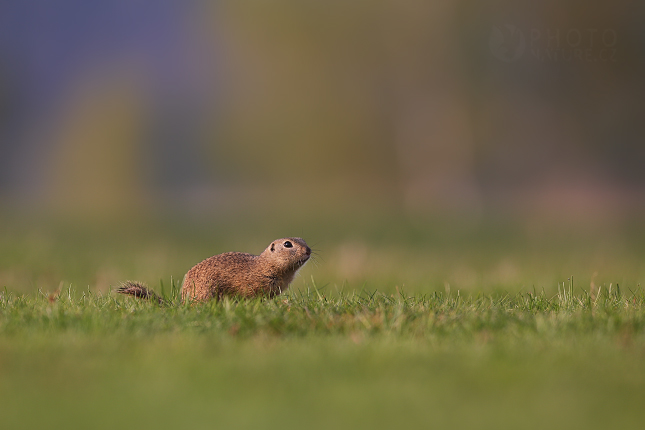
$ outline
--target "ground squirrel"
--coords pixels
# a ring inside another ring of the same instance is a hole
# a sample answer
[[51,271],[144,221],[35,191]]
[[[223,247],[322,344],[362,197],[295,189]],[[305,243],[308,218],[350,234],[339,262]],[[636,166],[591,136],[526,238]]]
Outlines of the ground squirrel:
[[[238,252],[229,252],[213,256],[196,265],[188,271],[184,278],[181,292],[182,300],[198,300],[202,301],[225,296],[252,297],[273,297],[285,291],[293,279],[297,271],[307,262],[311,255],[311,250],[303,239],[295,237],[274,240],[259,256]],[[137,297],[162,302],[164,301],[140,282],[127,281],[119,288],[117,292]]]

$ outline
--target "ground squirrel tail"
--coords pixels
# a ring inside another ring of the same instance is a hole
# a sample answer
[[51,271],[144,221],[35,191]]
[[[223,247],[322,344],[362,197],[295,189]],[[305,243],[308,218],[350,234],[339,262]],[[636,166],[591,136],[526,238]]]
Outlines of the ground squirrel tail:
[[142,283],[134,281],[125,281],[116,292],[120,293],[133,296],[142,299],[155,301],[164,305],[165,301],[151,290],[150,290]]

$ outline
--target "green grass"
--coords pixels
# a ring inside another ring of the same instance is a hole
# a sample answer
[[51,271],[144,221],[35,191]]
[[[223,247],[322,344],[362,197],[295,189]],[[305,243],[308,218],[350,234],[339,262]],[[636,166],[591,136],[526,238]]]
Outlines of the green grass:
[[425,295],[327,292],[314,287],[271,300],[229,301],[187,305],[175,300],[167,306],[87,291],[63,290],[59,296],[4,294],[0,295],[0,427],[5,428],[285,428],[391,428],[400,426],[420,428],[640,428],[645,417],[645,298],[641,290],[630,292],[602,289],[591,294],[568,283],[553,297],[541,292],[512,295],[470,295],[436,293]]
[[[603,229],[540,228],[500,222],[444,222],[367,213],[357,216],[281,219],[202,220],[193,222],[145,220],[99,224],[0,216],[0,383],[0,429],[65,428],[205,428],[272,428],[289,429],[370,428],[565,429],[641,428],[645,418],[645,296],[641,284],[645,278],[645,233],[641,222],[616,224]],[[259,253],[272,239],[300,234],[317,250],[315,261],[304,266],[287,295],[268,300],[214,302],[188,305],[179,303],[174,285],[193,264],[215,253],[233,250]],[[115,294],[113,290],[126,278],[144,281],[171,299],[165,307]]]

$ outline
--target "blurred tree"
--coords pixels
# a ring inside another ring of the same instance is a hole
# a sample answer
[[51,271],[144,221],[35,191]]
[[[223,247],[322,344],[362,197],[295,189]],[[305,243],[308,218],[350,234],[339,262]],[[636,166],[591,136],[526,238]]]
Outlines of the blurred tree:
[[[53,192],[51,200],[63,206],[128,207],[146,197],[158,202],[177,201],[180,209],[219,210],[234,200],[258,206],[270,201],[288,202],[297,194],[301,207],[345,207],[348,202],[407,210],[478,212],[480,208],[528,206],[548,210],[587,194],[591,207],[581,203],[578,213],[604,207],[637,205],[645,188],[645,174],[642,169],[645,102],[645,31],[640,24],[645,8],[627,0],[609,3],[576,1],[519,2],[456,0],[448,3],[413,0],[308,2],[281,0],[270,2],[202,2],[150,8],[151,3],[120,2],[77,8],[65,1],[37,15],[28,6],[1,6],[0,20],[0,48],[8,49],[26,71],[5,86],[21,83],[17,98],[32,110],[17,127],[36,131],[35,137],[0,143],[1,155],[19,153],[8,164],[19,166],[3,177],[37,182]],[[518,39],[504,48],[517,51],[503,59],[491,46],[491,33],[504,40],[507,28]],[[124,77],[136,57],[138,77]],[[53,155],[52,177],[43,167]],[[105,69],[96,75],[97,63]]]
[[61,111],[58,132],[54,137],[57,150],[52,156],[51,162],[52,170],[48,193],[52,207],[69,215],[111,216],[120,213],[130,217],[144,207],[146,202],[142,187],[146,164],[142,157],[141,148],[145,131],[146,120],[143,94],[138,91],[137,78],[129,73],[124,74],[112,73],[109,79],[103,81],[103,74],[80,85],[77,93]]
[[463,88],[455,73],[455,55],[441,35],[451,31],[452,8],[425,2],[390,3],[356,2],[301,3],[288,1],[277,4],[255,3],[253,9],[231,2],[220,5],[213,14],[213,38],[227,41],[227,81],[222,125],[214,133],[218,154],[231,160],[234,172],[242,180],[283,185],[297,179],[315,186],[336,182],[339,196],[372,191],[377,199],[413,207],[449,205],[453,208],[477,204],[477,191],[472,172],[472,136]]

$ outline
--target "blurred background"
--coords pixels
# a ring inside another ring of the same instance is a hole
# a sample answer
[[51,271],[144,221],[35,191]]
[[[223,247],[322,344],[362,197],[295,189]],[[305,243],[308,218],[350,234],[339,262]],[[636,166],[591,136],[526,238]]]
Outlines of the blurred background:
[[193,264],[215,253],[232,250],[260,253],[275,237],[302,236],[318,250],[317,264],[308,264],[294,288],[307,288],[314,281],[322,288],[415,291],[552,289],[573,274],[586,289],[592,284],[626,283],[636,290],[643,276],[645,191],[645,5],[631,1],[447,1],[207,2],[29,0],[0,4],[0,286],[19,291],[52,290],[68,284],[105,291],[127,278],[141,279],[155,286],[180,278]]

